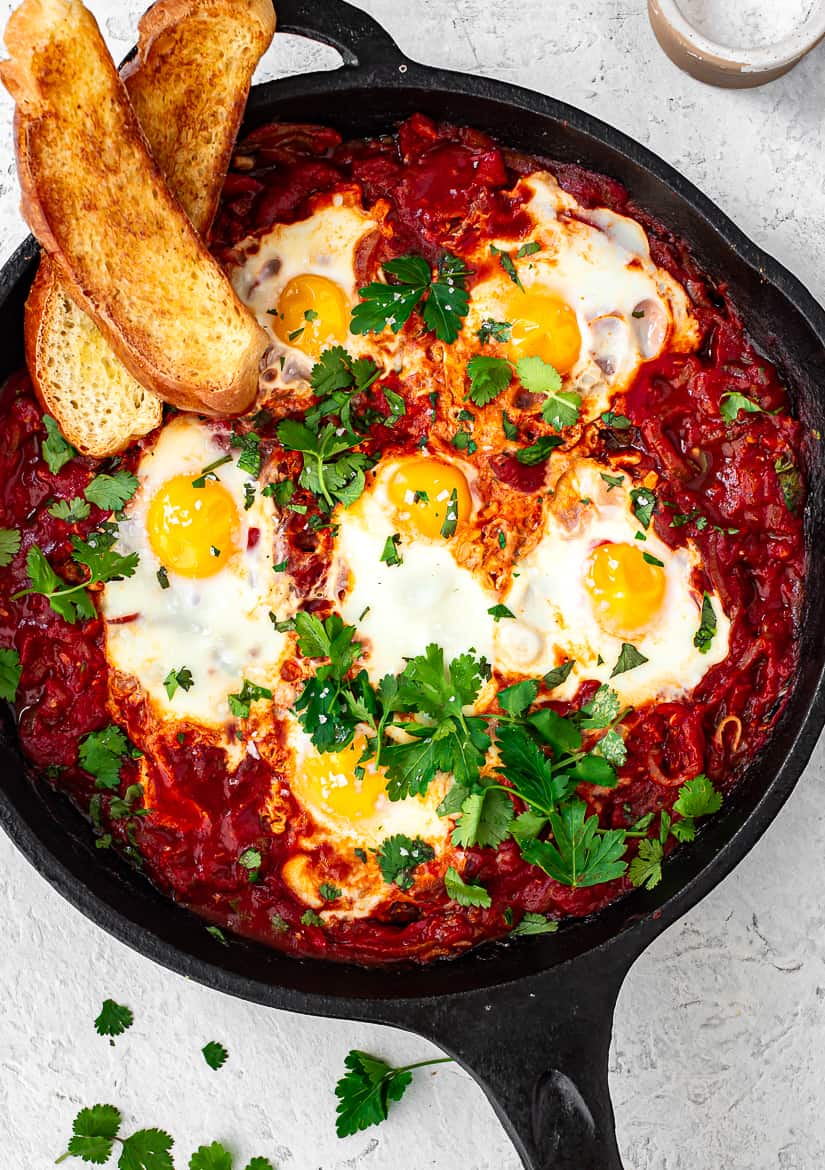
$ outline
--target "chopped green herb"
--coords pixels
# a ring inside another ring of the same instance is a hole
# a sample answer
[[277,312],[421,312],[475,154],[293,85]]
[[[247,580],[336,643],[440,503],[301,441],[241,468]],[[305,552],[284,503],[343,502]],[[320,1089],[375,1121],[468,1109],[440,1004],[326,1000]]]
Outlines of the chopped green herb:
[[244,678],[241,691],[228,695],[228,703],[230,711],[236,718],[249,719],[251,702],[263,699],[272,699],[272,693],[270,689],[253,683]]
[[138,486],[138,479],[132,474],[123,470],[118,470],[113,475],[99,474],[84,488],[84,494],[87,501],[104,510],[119,511],[123,506],[134,494]]
[[500,322],[487,318],[482,320],[481,326],[477,332],[478,339],[483,344],[492,339],[505,344],[511,340],[512,330],[512,323],[508,322]]
[[527,936],[554,933],[558,930],[558,922],[542,914],[526,912],[519,923],[511,932],[511,936]]
[[133,1013],[129,1007],[122,1005],[111,999],[105,999],[103,1003],[99,1014],[94,1022],[95,1029],[98,1035],[110,1037],[110,1043],[114,1045],[114,1038],[124,1033],[134,1022]]
[[170,583],[167,570],[164,566],[160,566],[156,573],[156,576],[161,588],[165,590],[170,587]]
[[224,1045],[216,1041],[210,1041],[201,1050],[205,1061],[209,1068],[216,1071],[220,1069],[227,1061],[229,1054]]
[[541,245],[535,241],[529,241],[522,245],[521,245],[516,254],[516,258],[520,259],[536,253],[541,250]]
[[515,615],[509,608],[502,604],[497,604],[488,609],[487,613],[494,618],[494,622],[497,623],[503,619],[515,619]]
[[744,413],[765,413],[764,409],[760,404],[736,391],[723,393],[720,399],[720,415],[729,424],[737,421],[740,411]]
[[643,553],[643,561],[649,564],[659,567],[664,567],[664,563],[649,552],[645,551]]
[[182,667],[178,669],[171,669],[164,680],[163,684],[166,690],[167,696],[171,700],[178,689],[179,688],[185,691],[189,691],[193,685],[194,681],[190,670],[186,667]]
[[609,409],[600,416],[602,422],[609,428],[616,430],[628,429],[632,424],[629,418],[621,414],[617,414]]
[[532,445],[522,448],[516,452],[516,457],[519,462],[527,466],[536,465],[547,460],[553,450],[564,442],[559,435],[542,436]]
[[422,314],[425,324],[442,342],[451,343],[455,341],[469,308],[469,298],[466,289],[466,276],[470,274],[460,259],[447,253],[440,262],[437,275],[433,278],[429,264],[423,257],[410,254],[384,263],[384,271],[394,278],[395,284],[374,282],[358,290],[362,300],[353,310],[350,328],[356,334],[379,332],[389,326],[396,334],[423,300]]
[[446,508],[445,517],[440,532],[441,536],[445,539],[450,539],[455,533],[457,527],[458,517],[458,502],[457,489],[453,488],[450,493]]
[[324,927],[325,925],[324,919],[312,909],[307,909],[303,914],[300,920],[302,925],[307,926]]
[[42,419],[47,435],[41,446],[41,452],[52,474],[57,474],[65,464],[77,455],[77,451],[63,436],[55,420],[50,415],[44,415]]
[[384,840],[377,856],[379,867],[385,881],[389,884],[395,884],[402,890],[410,890],[414,883],[414,872],[421,865],[433,859],[435,855],[433,847],[419,837],[412,839],[402,834],[396,834]]
[[476,907],[489,908],[492,902],[489,892],[481,885],[465,883],[456,869],[450,865],[445,874],[444,884],[447,894],[450,899],[465,907]]
[[652,490],[645,488],[635,488],[630,491],[632,509],[636,517],[645,529],[649,528],[651,520],[656,508],[656,496]]
[[700,653],[708,653],[713,639],[717,631],[717,620],[710,595],[706,591],[703,596],[700,625],[693,639],[694,645],[699,649]]
[[13,648],[0,649],[0,699],[13,703],[16,698],[16,694],[22,673],[22,668],[17,650]]
[[64,499],[56,500],[48,509],[49,514],[56,519],[64,520],[71,523],[83,520],[89,517],[91,510],[89,502],[79,497],[74,497],[69,500]]
[[513,369],[508,359],[475,354],[468,363],[467,370],[470,381],[469,397],[477,406],[482,407],[494,400],[510,384],[513,374]]
[[623,642],[619,656],[610,676],[612,678],[646,663],[649,660],[642,654],[631,644]]
[[500,249],[494,245],[490,245],[490,250],[491,254],[497,257],[502,268],[512,282],[523,292],[525,291],[511,256],[506,250]]

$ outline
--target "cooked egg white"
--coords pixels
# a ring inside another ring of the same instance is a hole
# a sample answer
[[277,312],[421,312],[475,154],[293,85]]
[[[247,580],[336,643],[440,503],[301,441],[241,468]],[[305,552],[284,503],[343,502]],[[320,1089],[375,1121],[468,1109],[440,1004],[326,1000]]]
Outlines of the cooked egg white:
[[230,278],[238,295],[250,308],[273,341],[263,381],[266,390],[277,382],[286,385],[309,378],[312,366],[324,349],[343,344],[352,353],[360,352],[369,342],[349,334],[350,313],[358,298],[355,259],[359,244],[379,228],[378,221],[362,209],[354,192],[334,194],[327,205],[318,207],[307,218],[290,224],[276,224],[264,234],[243,240],[235,249],[240,262],[230,270]]
[[608,406],[611,395],[628,386],[641,364],[662,352],[666,345],[675,350],[694,348],[699,334],[684,289],[669,274],[652,263],[647,236],[638,222],[605,209],[585,210],[548,173],[540,172],[521,179],[516,189],[526,196],[525,208],[535,227],[526,239],[485,241],[475,260],[488,266],[490,243],[511,255],[522,287],[517,286],[499,266],[473,288],[463,335],[473,338],[484,319],[505,322],[510,326],[510,339],[503,347],[513,363],[524,357],[540,357],[562,374],[566,388],[583,394],[583,419],[591,418]]
[[[106,584],[100,607],[106,624],[107,655],[113,668],[136,678],[162,717],[188,719],[219,727],[231,718],[226,696],[241,691],[244,679],[273,690],[278,684],[278,666],[290,643],[286,635],[277,633],[269,616],[271,610],[284,619],[294,610],[287,575],[272,571],[277,539],[270,502],[257,491],[251,507],[246,511],[244,486],[254,482],[236,466],[237,452],[196,487],[203,470],[227,454],[207,424],[181,414],[164,427],[155,443],[144,452],[137,470],[139,486],[119,527],[118,551],[139,554],[135,576]],[[170,699],[163,681],[170,671],[188,667],[194,681],[189,691],[179,687]],[[157,572],[165,570],[170,585],[163,588]]]
[[[621,484],[612,487],[601,476],[613,472],[589,461],[578,461],[559,483],[540,542],[517,566],[512,585],[502,600],[516,618],[500,622],[495,632],[494,663],[502,669],[534,677],[571,658],[576,663],[566,682],[553,693],[556,698],[571,698],[581,682],[589,678],[609,683],[626,703],[635,704],[681,695],[696,687],[708,670],[728,655],[730,622],[717,595],[711,595],[718,628],[707,653],[701,653],[693,641],[701,622],[702,594],[691,584],[693,569],[701,564],[698,551],[691,545],[673,551],[657,537],[652,524],[646,531],[632,511],[631,480],[620,473]],[[611,678],[624,642],[632,645],[649,661]]]
[[[364,664],[373,680],[403,670],[405,659],[422,653],[433,642],[443,647],[447,661],[471,648],[489,659],[493,646],[493,619],[488,612],[498,599],[484,588],[473,572],[455,561],[453,541],[441,534],[454,495],[456,525],[469,523],[475,506],[470,485],[471,468],[421,453],[385,461],[360,499],[351,507],[337,513],[338,530],[329,580],[331,599],[347,623],[357,626],[359,639],[368,647]],[[389,539],[401,564],[382,562]]]

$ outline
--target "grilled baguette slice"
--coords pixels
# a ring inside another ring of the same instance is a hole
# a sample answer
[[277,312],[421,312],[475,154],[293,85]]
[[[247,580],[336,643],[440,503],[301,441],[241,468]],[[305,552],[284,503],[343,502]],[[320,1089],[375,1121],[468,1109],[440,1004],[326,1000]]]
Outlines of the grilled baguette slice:
[[17,102],[17,151],[24,217],[52,259],[67,291],[88,312],[118,356],[140,384],[178,407],[211,414],[240,413],[252,403],[257,389],[259,362],[267,337],[235,295],[222,271],[198,238],[184,212],[170,194],[148,150],[130,102],[93,18],[79,0],[24,0],[7,25],[6,43],[12,59],[0,65],[0,76]]
[[[205,236],[211,224],[256,65],[274,33],[274,11],[270,0],[159,0],[140,20],[138,52],[122,73],[142,130],[169,186],[201,236]],[[26,359],[36,392],[45,410],[56,419],[68,440],[84,454],[100,459],[119,452],[160,424],[163,400],[132,377],[87,314],[73,303],[48,256],[44,253],[26,306],[25,325]]]

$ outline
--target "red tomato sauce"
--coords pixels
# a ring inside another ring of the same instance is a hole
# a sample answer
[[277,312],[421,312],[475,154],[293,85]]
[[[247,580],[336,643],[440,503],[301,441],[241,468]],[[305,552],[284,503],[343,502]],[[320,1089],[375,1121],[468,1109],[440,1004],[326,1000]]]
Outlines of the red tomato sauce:
[[[361,185],[365,206],[386,199],[393,230],[368,259],[368,268],[412,250],[435,262],[445,249],[458,251],[478,233],[517,235],[530,227],[511,188],[518,176],[546,166],[581,203],[634,215],[648,231],[653,258],[687,288],[704,337],[697,354],[664,356],[644,365],[630,389],[611,409],[630,418],[630,427],[599,429],[593,451],[658,475],[655,531],[672,548],[692,540],[732,622],[729,656],[681,700],[644,706],[627,717],[629,755],[617,789],[581,791],[603,826],[628,827],[646,813],[671,808],[683,781],[703,771],[726,792],[764,744],[782,708],[795,673],[805,565],[801,499],[788,509],[778,469],[788,457],[799,463],[803,437],[776,369],[757,352],[723,288],[711,287],[682,242],[635,205],[620,183],[582,168],[504,151],[486,135],[413,116],[392,136],[346,144],[334,130],[311,126],[262,126],[239,145],[212,237],[219,257],[251,231],[302,218],[313,195],[355,182]],[[160,888],[215,923],[295,954],[371,963],[433,959],[506,934],[525,910],[558,917],[590,915],[631,888],[626,878],[590,888],[568,889],[523,860],[513,840],[500,849],[469,849],[465,881],[481,881],[493,897],[490,909],[466,909],[450,902],[440,884],[413,900],[391,891],[373,917],[322,927],[300,924],[303,910],[279,873],[303,828],[307,813],[287,794],[284,832],[275,836],[264,825],[261,809],[274,780],[271,767],[251,753],[231,775],[222,752],[202,731],[184,724],[156,734],[150,766],[152,812],[138,820],[111,819],[108,793],[93,810],[99,826],[131,854]],[[68,625],[41,596],[12,597],[27,586],[25,552],[37,542],[60,575],[78,577],[68,541],[97,527],[109,515],[93,506],[89,518],[72,524],[49,515],[53,499],[80,495],[99,465],[77,457],[53,475],[42,457],[43,425],[27,376],[10,378],[0,399],[0,525],[23,530],[22,553],[0,572],[0,645],[19,650],[23,671],[16,705],[20,739],[28,760],[86,811],[95,792],[94,780],[78,766],[78,739],[116,719],[139,742],[149,718],[141,695],[121,689],[113,711],[101,620]],[[286,533],[289,571],[304,595],[319,581],[331,545],[329,529],[309,533],[300,513],[290,513]],[[428,398],[409,396],[407,414],[391,432],[378,422],[371,431],[372,450],[415,450],[428,430]],[[493,453],[495,476],[528,496],[541,488],[544,471]],[[732,390],[757,395],[765,411],[748,417],[748,426],[727,426],[720,416],[720,396]],[[276,448],[273,425],[257,425],[265,458],[274,455],[294,475],[298,456]],[[236,859],[247,848],[261,852],[260,872],[253,883]],[[404,396],[404,383],[391,374],[372,388],[375,404],[383,408],[382,385]],[[584,684],[574,704],[555,704],[562,713],[588,699],[595,684]],[[136,779],[137,763],[123,765],[121,793]],[[140,446],[124,462],[134,466]]]

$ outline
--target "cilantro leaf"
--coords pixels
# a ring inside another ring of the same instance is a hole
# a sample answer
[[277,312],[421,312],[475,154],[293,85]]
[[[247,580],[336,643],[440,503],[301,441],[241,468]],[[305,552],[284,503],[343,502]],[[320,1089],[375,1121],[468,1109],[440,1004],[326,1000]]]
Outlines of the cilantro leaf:
[[557,881],[574,889],[603,883],[625,875],[627,864],[623,859],[626,847],[624,830],[612,830],[600,831],[598,818],[595,814],[588,817],[586,803],[575,799],[550,815],[550,822],[555,842],[532,840],[522,845],[522,855],[529,863],[537,865]]
[[337,500],[348,507],[361,495],[365,486],[364,470],[371,465],[370,457],[351,450],[363,440],[347,427],[340,428],[329,422],[319,432],[294,419],[284,419],[278,425],[277,432],[280,442],[286,449],[301,452],[304,456],[304,463],[299,479],[300,484],[322,500],[328,510],[332,510]]
[[557,780],[553,775],[552,762],[543,752],[524,728],[516,725],[501,725],[496,732],[496,741],[500,758],[499,770],[511,785],[516,795],[541,812],[548,814],[555,807],[558,800],[566,794],[567,782],[565,776]]
[[254,431],[250,431],[242,435],[233,435],[232,442],[233,447],[240,447],[240,454],[236,464],[239,470],[256,480],[260,474],[262,463],[262,457],[260,449],[261,437]]
[[118,1164],[119,1170],[174,1170],[170,1152],[173,1142],[171,1136],[162,1130],[153,1128],[138,1131],[124,1140]]
[[258,1156],[260,1157],[253,1157],[246,1166],[245,1170],[274,1170],[272,1163],[266,1158]]
[[776,458],[774,467],[780,487],[785,505],[788,511],[793,514],[797,511],[802,495],[802,487],[800,474],[790,454]]
[[764,409],[760,404],[736,391],[730,391],[722,394],[720,398],[720,415],[729,424],[737,421],[739,412],[750,413],[765,413]]
[[469,397],[477,406],[482,407],[494,400],[511,382],[513,374],[512,366],[507,359],[476,354],[469,360],[467,367],[467,372],[470,379]]
[[259,850],[252,848],[247,848],[242,852],[238,858],[238,864],[243,868],[249,871],[251,880],[253,875],[256,877],[263,861]]
[[11,703],[15,702],[17,690],[22,673],[22,668],[17,650],[13,648],[0,649],[0,698]]
[[88,502],[95,505],[104,510],[119,511],[123,506],[134,494],[138,486],[138,480],[133,474],[124,470],[118,470],[113,475],[99,474],[84,488],[84,496]]
[[95,1029],[98,1035],[111,1037],[115,1037],[120,1035],[134,1023],[133,1013],[129,1007],[122,1005],[111,999],[105,999],[103,1003],[99,1014],[94,1022]]
[[244,678],[241,691],[237,693],[228,694],[228,705],[231,713],[237,718],[248,719],[250,714],[251,702],[263,699],[272,699],[272,693],[270,689],[253,683]]
[[615,767],[621,767],[627,760],[627,749],[624,739],[618,731],[611,729],[599,740],[595,747],[595,752]]
[[569,676],[575,664],[575,660],[569,659],[558,666],[554,667],[544,675],[544,682],[548,689],[554,689],[561,685]]
[[91,508],[89,502],[79,497],[74,497],[69,500],[64,499],[56,500],[48,509],[49,514],[56,519],[61,519],[71,523],[88,518]]
[[623,642],[619,656],[610,676],[612,678],[644,664],[649,660],[631,644]]
[[515,619],[515,614],[506,606],[499,603],[488,609],[487,613],[492,616],[496,624],[503,619]]
[[229,1055],[228,1051],[222,1043],[215,1041],[209,1041],[202,1049],[202,1054],[207,1065],[213,1070],[218,1071],[226,1062]]
[[457,527],[458,517],[458,502],[457,489],[453,488],[450,493],[445,512],[445,517],[439,534],[445,539],[450,539],[455,533]]
[[353,376],[350,364],[350,357],[345,348],[339,345],[324,350],[320,355],[311,372],[310,383],[313,390],[319,397],[328,397],[337,391],[349,388],[353,383]]
[[508,440],[514,441],[518,439],[518,428],[510,419],[506,411],[502,411],[501,419],[502,423],[502,429],[505,436]]
[[618,694],[606,684],[602,684],[596,692],[593,698],[581,708],[580,726],[585,729],[600,729],[608,726],[617,719],[620,709],[620,702]]
[[709,652],[714,637],[717,631],[717,620],[710,595],[706,591],[703,595],[700,624],[699,628],[694,636],[693,642],[700,652],[705,654]]
[[519,449],[516,453],[516,459],[521,463],[527,466],[533,466],[547,460],[553,450],[563,443],[563,439],[559,435],[541,436],[532,445]]
[[186,667],[182,667],[177,669],[171,669],[167,675],[163,682],[168,698],[172,699],[178,688],[189,691],[194,684],[194,680],[190,670]]
[[722,794],[717,791],[710,780],[703,772],[685,782],[680,788],[678,798],[674,804],[674,810],[684,817],[692,819],[703,816],[711,815],[719,811],[723,802]]
[[601,420],[606,426],[616,430],[627,429],[632,425],[630,419],[623,415],[617,414],[609,409],[600,416]]
[[491,254],[497,257],[502,268],[512,282],[524,293],[525,290],[514,264],[512,257],[506,250],[501,249],[494,245],[490,245],[490,250]]
[[118,1135],[121,1122],[121,1115],[118,1109],[110,1105],[99,1104],[79,1111],[73,1122],[73,1135],[69,1142],[67,1152],[57,1161],[61,1161],[70,1156],[80,1157],[85,1161],[102,1165],[110,1159],[113,1150],[114,1142]]
[[[465,796],[460,807],[460,816],[451,835],[452,844],[465,848],[477,846],[497,848],[510,834],[513,812],[512,800],[505,792],[489,787]],[[467,790],[455,784],[459,795]],[[440,815],[448,815],[442,811],[444,801],[439,809]]]
[[384,880],[389,884],[394,884],[404,891],[411,889],[414,884],[414,871],[421,865],[433,859],[435,855],[433,847],[419,837],[412,839],[402,834],[396,834],[384,840],[377,855],[379,867]]
[[63,436],[55,420],[50,415],[44,415],[42,420],[47,433],[46,439],[42,441],[41,450],[42,454],[52,474],[58,473],[64,465],[77,455],[77,451]]
[[331,902],[337,901],[342,895],[342,889],[329,882],[323,882],[319,887],[319,895],[324,901]]
[[325,925],[324,919],[312,909],[307,909],[303,914],[300,920],[301,924],[307,926],[324,927]]
[[525,936],[554,933],[558,930],[558,922],[542,914],[526,912],[516,927],[511,932],[511,936]]
[[624,482],[624,476],[614,476],[604,472],[600,472],[601,479],[608,485],[607,488],[608,493],[617,487],[621,487]]
[[204,1145],[199,1147],[192,1155],[189,1162],[189,1170],[233,1170],[231,1155],[220,1142],[213,1142],[208,1146]]
[[422,315],[424,322],[435,334],[438,339],[448,344],[454,343],[469,309],[469,298],[465,284],[465,277],[469,274],[462,262],[455,257],[448,254],[441,259],[437,278],[430,284],[429,293],[424,304]]
[[403,564],[403,559],[397,550],[401,542],[401,538],[400,534],[396,533],[387,538],[380,559],[381,562],[391,566],[397,566]]
[[529,241],[520,246],[516,254],[516,258],[520,259],[533,254],[541,250],[541,245],[536,241]]
[[499,705],[503,710],[516,717],[522,715],[535,701],[538,693],[539,685],[537,681],[527,679],[502,689],[498,693],[497,698]]
[[562,378],[554,367],[537,356],[521,358],[517,363],[517,372],[524,388],[531,393],[546,395],[541,410],[543,419],[557,431],[573,425],[578,421],[581,407],[581,395],[573,391],[562,391]]
[[78,755],[80,766],[94,777],[98,788],[114,789],[118,787],[120,776],[120,769],[129,749],[127,737],[117,725],[110,723],[107,727],[88,734],[80,741]]
[[633,512],[644,528],[648,530],[653,515],[656,509],[656,495],[648,488],[635,488],[630,491]]
[[481,325],[476,334],[480,342],[484,344],[490,340],[490,338],[502,343],[506,343],[511,340],[512,330],[512,322],[500,322],[490,318],[486,318],[482,320]]
[[21,535],[19,530],[15,529],[0,528],[0,567],[4,567],[10,564],[14,557],[19,551],[21,544]]
[[465,907],[476,907],[489,908],[492,902],[489,892],[481,885],[465,883],[456,869],[450,865],[445,874],[444,884],[447,894],[450,899]]
[[337,1083],[335,1092],[338,1099],[336,1125],[336,1132],[339,1137],[345,1137],[382,1122],[387,1118],[391,1101],[399,1101],[412,1081],[412,1072],[406,1068],[396,1069],[379,1059],[354,1049],[345,1058],[346,1073]]
[[663,845],[658,839],[650,839],[646,838],[639,841],[638,854],[629,862],[628,875],[632,884],[637,887],[644,886],[648,889],[652,889],[660,882],[662,875]]

